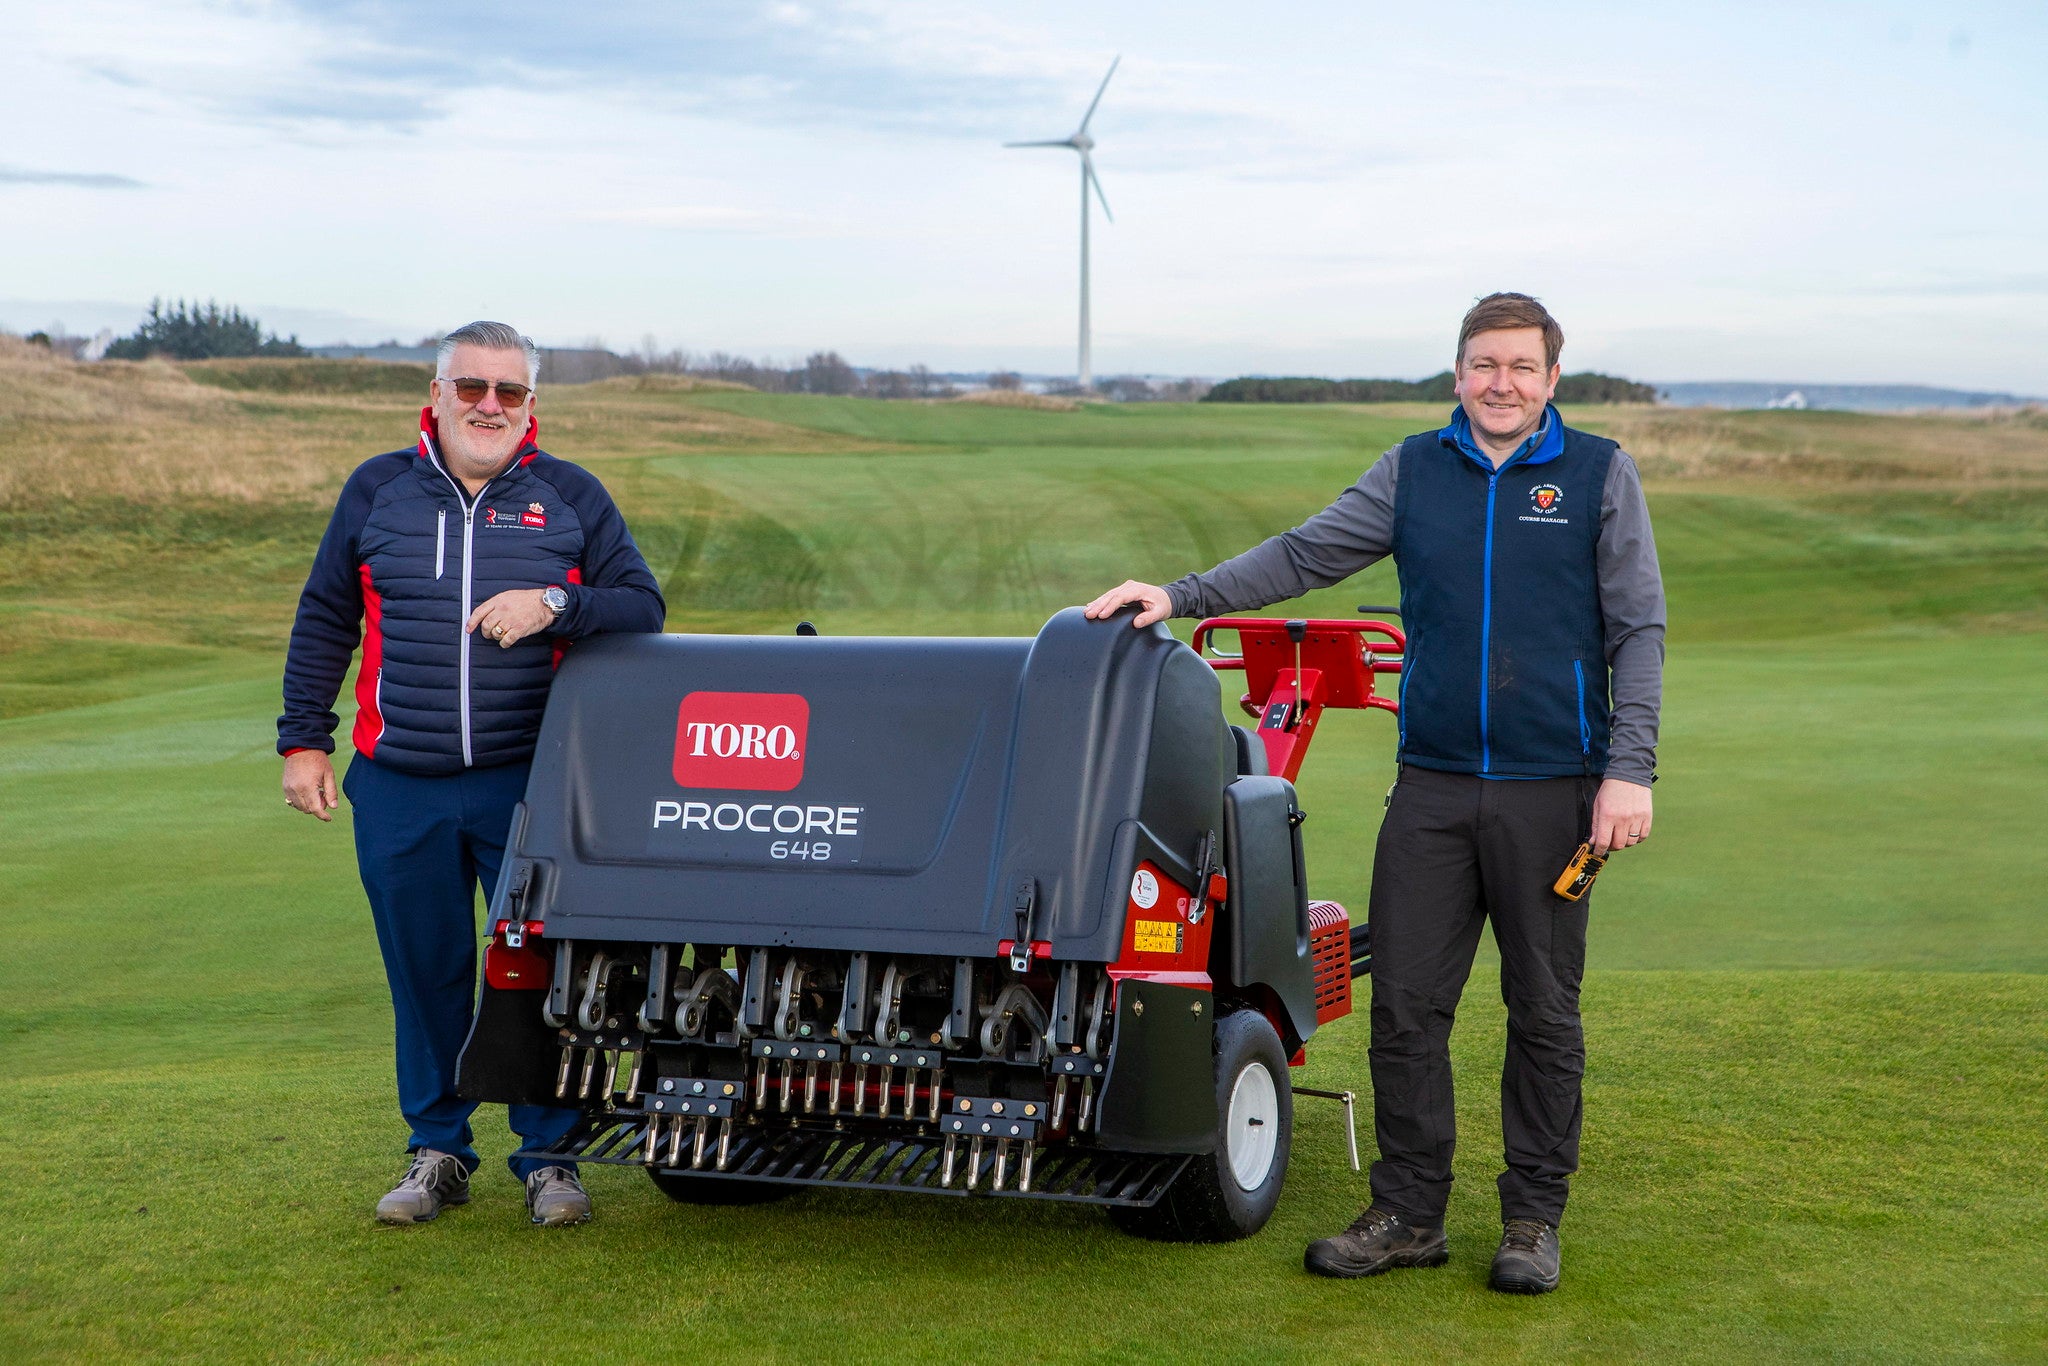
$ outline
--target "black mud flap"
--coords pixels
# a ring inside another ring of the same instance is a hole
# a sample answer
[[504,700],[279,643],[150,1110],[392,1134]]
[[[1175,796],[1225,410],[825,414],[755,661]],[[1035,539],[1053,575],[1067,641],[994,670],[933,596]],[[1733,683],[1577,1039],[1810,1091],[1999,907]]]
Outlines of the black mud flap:
[[553,1061],[561,1052],[557,1030],[547,1025],[540,1012],[545,993],[527,990],[502,990],[484,984],[472,1028],[458,1061],[455,1090],[463,1100],[509,1104],[560,1105],[554,1093]]
[[1115,1033],[1102,1092],[1096,1132],[1102,1144],[1127,1151],[1158,1153],[1205,1153],[1215,1150],[1220,1124],[1215,1095],[1213,996],[1204,990],[1132,979],[1122,982],[1117,994]]

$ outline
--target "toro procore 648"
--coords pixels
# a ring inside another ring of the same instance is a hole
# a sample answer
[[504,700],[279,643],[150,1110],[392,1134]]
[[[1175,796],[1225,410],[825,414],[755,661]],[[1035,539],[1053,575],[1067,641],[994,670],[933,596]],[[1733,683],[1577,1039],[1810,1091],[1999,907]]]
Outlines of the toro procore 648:
[[[486,956],[486,985],[459,1077],[469,1099],[580,1106],[587,1117],[554,1151],[568,1161],[642,1165],[672,1198],[706,1204],[761,1201],[807,1185],[1096,1203],[1131,1231],[1200,1241],[1238,1238],[1260,1229],[1279,1200],[1294,1114],[1288,1069],[1319,1026],[1347,1013],[1367,945],[1340,905],[1307,898],[1294,779],[1325,707],[1396,709],[1374,684],[1400,668],[1403,634],[1382,621],[1208,620],[1184,646],[1162,628],[1089,621],[1073,608],[1027,639],[638,636],[595,638],[567,655],[552,691],[525,800],[514,818]],[[1212,668],[1244,671],[1254,729],[1226,725]],[[1236,633],[1240,653],[1203,658],[1217,634]]]

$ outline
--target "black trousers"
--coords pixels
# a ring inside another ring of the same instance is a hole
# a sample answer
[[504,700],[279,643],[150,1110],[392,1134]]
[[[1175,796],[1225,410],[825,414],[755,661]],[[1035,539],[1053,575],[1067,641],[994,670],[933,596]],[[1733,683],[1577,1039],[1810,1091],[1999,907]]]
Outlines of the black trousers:
[[1574,904],[1555,895],[1551,886],[1587,833],[1597,778],[1493,780],[1403,766],[1378,837],[1370,906],[1372,952],[1370,1053],[1379,1157],[1370,1170],[1373,1202],[1419,1226],[1441,1225],[1451,1189],[1456,1127],[1448,1039],[1485,920],[1491,920],[1502,963],[1501,985],[1509,1019],[1501,1086],[1505,1169],[1498,1180],[1502,1217],[1560,1223],[1578,1158],[1584,1049],[1579,1005],[1590,897]]

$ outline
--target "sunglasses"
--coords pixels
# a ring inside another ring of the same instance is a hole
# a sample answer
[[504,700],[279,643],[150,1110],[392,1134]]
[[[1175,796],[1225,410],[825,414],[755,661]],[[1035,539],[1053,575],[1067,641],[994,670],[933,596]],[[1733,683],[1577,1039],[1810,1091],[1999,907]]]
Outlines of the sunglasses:
[[522,406],[534,391],[528,386],[506,381],[493,382],[478,378],[455,378],[444,381],[452,386],[458,398],[464,403],[473,404],[480,402],[487,392],[494,388],[500,404],[508,409]]

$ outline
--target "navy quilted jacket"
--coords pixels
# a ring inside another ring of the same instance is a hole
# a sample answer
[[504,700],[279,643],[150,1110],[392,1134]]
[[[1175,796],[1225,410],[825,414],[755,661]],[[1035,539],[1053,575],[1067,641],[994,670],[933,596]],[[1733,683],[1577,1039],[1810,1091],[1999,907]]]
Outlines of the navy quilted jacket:
[[[286,664],[277,750],[334,749],[335,702],[358,642],[362,648],[353,743],[357,753],[400,771],[431,776],[522,761],[532,753],[553,673],[565,642],[603,632],[658,632],[666,618],[663,597],[614,503],[594,475],[537,449],[533,424],[513,462],[472,500],[440,462],[428,409],[417,448],[378,455],[357,468],[346,482],[302,593]],[[505,648],[463,628],[474,606],[505,590],[563,585],[570,601],[550,630]]]

